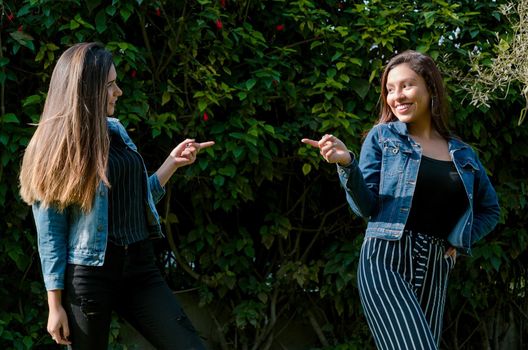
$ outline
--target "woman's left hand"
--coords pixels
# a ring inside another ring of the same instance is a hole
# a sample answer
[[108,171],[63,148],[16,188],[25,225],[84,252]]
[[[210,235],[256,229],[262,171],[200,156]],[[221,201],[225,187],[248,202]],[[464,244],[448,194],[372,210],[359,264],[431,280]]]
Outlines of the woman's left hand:
[[203,143],[197,142],[193,139],[186,139],[186,140],[177,145],[169,155],[165,161],[156,172],[160,185],[164,187],[171,177],[178,168],[192,164],[196,159],[196,157],[200,150],[213,146],[216,142],[212,141],[202,142]]
[[201,142],[197,142],[193,139],[186,139],[186,140],[177,145],[174,149],[170,154],[170,156],[173,160],[177,168],[188,165],[192,164],[196,159],[196,157],[200,150],[206,148],[213,146],[216,143],[213,141]]
[[446,257],[450,256],[452,257],[454,261],[456,261],[457,253],[456,248],[450,246],[446,251],[444,255]]

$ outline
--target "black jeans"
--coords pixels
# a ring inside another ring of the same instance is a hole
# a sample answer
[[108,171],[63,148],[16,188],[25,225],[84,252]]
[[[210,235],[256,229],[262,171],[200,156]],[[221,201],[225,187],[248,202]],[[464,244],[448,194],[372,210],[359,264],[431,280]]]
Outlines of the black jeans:
[[70,331],[71,349],[107,350],[108,346],[109,330],[112,310],[114,310],[131,324],[157,349],[183,349],[188,350],[205,349],[201,340],[156,266],[152,242],[147,240],[130,245],[126,248],[108,244],[104,265],[97,267],[70,264],[67,268],[63,304],[68,316]]

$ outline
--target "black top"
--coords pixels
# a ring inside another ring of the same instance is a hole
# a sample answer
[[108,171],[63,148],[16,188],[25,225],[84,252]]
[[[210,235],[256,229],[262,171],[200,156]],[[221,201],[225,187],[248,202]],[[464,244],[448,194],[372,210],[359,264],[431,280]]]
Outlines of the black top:
[[467,208],[468,202],[463,183],[452,161],[444,161],[422,156],[416,186],[408,219],[406,225],[406,229],[442,238],[446,238]]
[[145,181],[143,160],[138,153],[128,148],[120,136],[116,133],[110,132],[110,146],[108,164],[108,178],[111,185],[109,192],[109,241],[117,245],[123,246],[148,238],[145,202],[146,186]]

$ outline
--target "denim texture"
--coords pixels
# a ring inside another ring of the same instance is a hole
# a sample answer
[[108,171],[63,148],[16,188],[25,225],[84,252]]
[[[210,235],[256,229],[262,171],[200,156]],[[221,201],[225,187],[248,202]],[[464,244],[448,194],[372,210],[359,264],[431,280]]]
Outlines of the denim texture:
[[[38,247],[46,290],[64,289],[64,276],[67,263],[91,266],[101,266],[104,262],[108,236],[108,188],[101,182],[98,187],[91,212],[82,212],[78,206],[71,206],[62,211],[52,206],[44,206],[38,202],[34,203],[32,207],[38,238]],[[146,198],[147,223],[150,237],[162,237],[160,221],[155,205],[163,196],[165,192],[158,179],[156,173],[149,176],[144,166],[145,181],[148,184]],[[128,135],[122,124],[115,118],[107,118],[109,129],[118,133],[128,147],[137,153],[137,148]]]
[[[406,124],[401,121],[375,125],[369,132],[362,145],[359,161],[353,156],[352,163],[345,167],[337,166],[340,181],[345,190],[348,203],[355,214],[368,220],[366,236],[391,240],[397,240],[401,238],[408,218],[418,174],[422,153],[421,147],[409,136]],[[455,137],[448,140],[449,153],[462,180],[468,199],[469,206],[448,236],[449,243],[464,253],[470,255],[472,245],[490,232],[498,222],[500,210],[496,193],[477,155],[470,146]]]

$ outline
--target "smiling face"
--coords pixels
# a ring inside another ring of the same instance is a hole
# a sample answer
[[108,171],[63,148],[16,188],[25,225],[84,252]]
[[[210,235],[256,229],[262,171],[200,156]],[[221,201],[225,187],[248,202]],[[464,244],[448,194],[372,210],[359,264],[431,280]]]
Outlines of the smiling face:
[[386,101],[392,112],[399,121],[406,123],[415,123],[430,122],[431,116],[431,97],[424,79],[414,71],[410,67],[407,63],[403,63],[396,66],[389,71],[387,76],[386,87],[387,92]]
[[107,89],[107,115],[112,116],[115,111],[115,107],[118,97],[122,95],[122,90],[118,86],[116,82],[117,77],[116,70],[113,64],[110,68],[106,85]]

